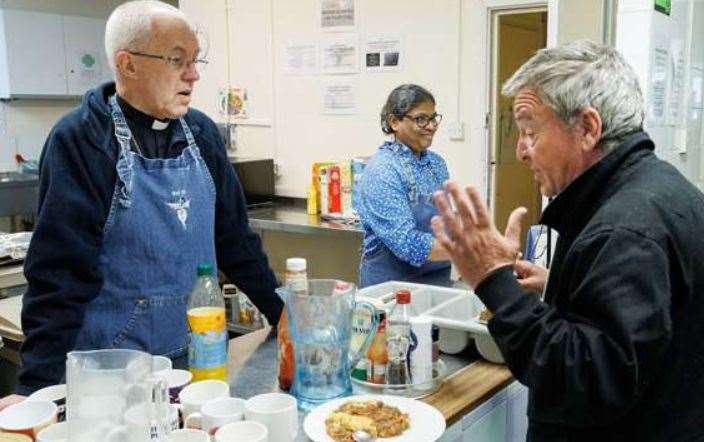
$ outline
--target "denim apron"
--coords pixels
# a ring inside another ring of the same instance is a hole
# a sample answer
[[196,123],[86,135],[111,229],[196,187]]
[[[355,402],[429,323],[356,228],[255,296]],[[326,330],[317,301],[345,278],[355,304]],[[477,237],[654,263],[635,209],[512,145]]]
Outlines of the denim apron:
[[175,358],[187,354],[187,332],[186,309],[189,295],[196,279],[196,266],[201,263],[216,264],[214,237],[214,224],[216,193],[214,183],[192,134],[183,117],[179,119],[188,144],[179,157],[166,159],[146,159],[129,148],[132,135],[114,95],[110,100],[111,111],[120,150],[117,165],[117,180],[108,216],[105,223],[98,265],[104,280],[98,296],[88,304],[83,322],[74,347],[78,350],[113,348],[130,348]]
[[[365,254],[361,257],[359,284],[360,288],[389,281],[402,281],[442,286],[451,286],[450,275],[451,267],[449,261],[428,261],[420,267],[413,266],[401,260],[385,245],[381,244],[375,249]],[[408,196],[411,209],[418,230],[431,233],[431,219],[438,213],[432,199],[433,195],[420,193],[418,189],[414,172],[408,158],[401,156],[401,160],[409,180],[409,191]],[[437,176],[429,164],[428,169],[433,176],[438,190],[442,183],[437,183]]]

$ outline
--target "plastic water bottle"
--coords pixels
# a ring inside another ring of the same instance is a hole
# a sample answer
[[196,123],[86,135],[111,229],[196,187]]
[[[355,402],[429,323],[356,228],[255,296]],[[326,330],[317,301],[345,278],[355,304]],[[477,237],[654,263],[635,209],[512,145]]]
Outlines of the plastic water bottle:
[[187,311],[188,322],[190,329],[189,349],[188,353],[189,369],[193,375],[193,381],[212,379],[227,381],[227,337],[225,303],[211,264],[200,264],[197,269],[198,277],[190,296]]
[[396,304],[391,311],[388,317],[386,331],[387,335],[387,339],[386,343],[387,347],[388,361],[386,380],[387,388],[392,389],[401,389],[406,388],[406,385],[411,383],[411,378],[409,372],[409,351],[413,342],[411,329],[410,318],[416,316],[411,306],[411,294],[409,290],[405,289],[401,289],[396,292]]

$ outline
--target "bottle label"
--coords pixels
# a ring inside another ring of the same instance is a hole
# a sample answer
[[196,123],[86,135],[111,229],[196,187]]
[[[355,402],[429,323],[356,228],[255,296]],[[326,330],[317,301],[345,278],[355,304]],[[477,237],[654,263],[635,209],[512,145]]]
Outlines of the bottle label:
[[384,384],[386,381],[386,371],[387,367],[386,364],[376,363],[370,360],[369,359],[368,372],[368,381],[378,384]]
[[202,307],[189,310],[187,315],[190,328],[191,328],[188,357],[190,370],[194,376],[194,380],[211,379],[226,379],[227,349],[227,332],[225,328],[225,315],[224,308],[214,307]]

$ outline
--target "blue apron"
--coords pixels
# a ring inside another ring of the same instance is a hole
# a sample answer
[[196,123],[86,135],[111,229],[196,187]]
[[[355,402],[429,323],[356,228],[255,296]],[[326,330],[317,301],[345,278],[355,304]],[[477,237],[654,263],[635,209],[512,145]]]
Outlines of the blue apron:
[[[362,256],[360,266],[360,288],[389,281],[402,281],[443,286],[451,286],[450,275],[451,267],[449,261],[428,261],[420,267],[413,266],[399,259],[384,243]],[[402,157],[402,162],[409,180],[409,192],[408,196],[410,205],[415,221],[417,229],[424,232],[431,232],[431,219],[438,213],[432,199],[433,195],[420,193],[416,181],[414,172],[408,159]],[[437,189],[441,188],[441,183],[437,183],[437,178],[431,166],[427,165],[435,180]]]
[[189,295],[196,279],[196,266],[201,263],[216,264],[214,229],[216,195],[214,183],[192,134],[183,117],[179,119],[188,144],[179,157],[166,159],[147,159],[130,149],[132,135],[114,95],[110,100],[111,112],[120,149],[117,165],[117,180],[108,216],[105,223],[98,266],[104,279],[99,295],[89,303],[75,345],[76,350],[112,348],[129,348],[172,357],[184,356],[187,348],[187,332],[186,309]]

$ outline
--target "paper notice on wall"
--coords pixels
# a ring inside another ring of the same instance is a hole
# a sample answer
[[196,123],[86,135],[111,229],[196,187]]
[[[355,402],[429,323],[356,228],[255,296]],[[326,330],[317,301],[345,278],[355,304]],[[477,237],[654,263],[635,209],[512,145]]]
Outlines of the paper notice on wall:
[[284,65],[283,69],[285,74],[290,75],[305,75],[316,74],[318,71],[318,45],[314,42],[289,42],[284,48],[283,61]]
[[358,89],[356,83],[348,80],[338,80],[324,83],[321,87],[321,113],[325,115],[345,115],[356,114],[358,110]]
[[670,45],[670,68],[671,72],[670,91],[668,99],[668,112],[667,125],[679,126],[684,124],[685,91],[686,83],[685,51],[683,39],[673,39]]
[[355,0],[320,0],[320,20],[322,31],[347,31],[355,29]]
[[321,57],[321,72],[324,74],[346,74],[359,72],[358,53],[358,39],[357,34],[350,34],[348,35],[339,37],[332,39],[328,39],[321,43]]
[[364,64],[365,70],[369,72],[390,71],[397,71],[401,68],[402,41],[400,36],[388,35],[371,35],[366,37],[364,44]]
[[701,64],[691,65],[690,72],[690,85],[689,89],[690,95],[689,103],[690,111],[690,120],[700,120],[704,107],[704,68]]
[[650,84],[650,88],[648,96],[648,113],[649,123],[654,126],[659,126],[663,125],[665,121],[668,89],[668,77],[670,57],[669,56],[669,49],[665,43],[658,42],[653,49]]

